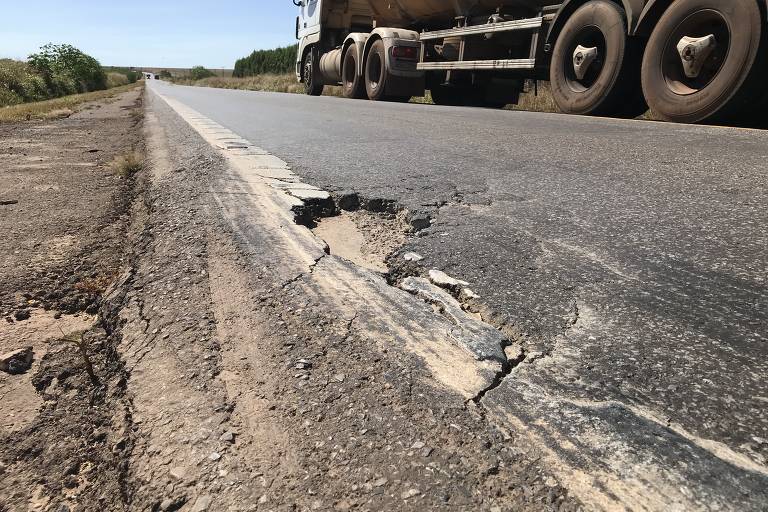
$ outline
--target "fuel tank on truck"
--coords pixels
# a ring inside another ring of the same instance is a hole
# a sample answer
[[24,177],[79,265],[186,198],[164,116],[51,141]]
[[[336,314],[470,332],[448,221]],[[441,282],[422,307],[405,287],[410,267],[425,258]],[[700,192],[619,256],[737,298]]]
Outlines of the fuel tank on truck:
[[[450,26],[455,17],[491,14],[499,7],[520,8],[530,10],[532,15],[545,6],[558,4],[558,0],[363,0],[370,5],[379,26],[405,26],[424,23],[437,23]],[[355,2],[360,0],[349,0]]]

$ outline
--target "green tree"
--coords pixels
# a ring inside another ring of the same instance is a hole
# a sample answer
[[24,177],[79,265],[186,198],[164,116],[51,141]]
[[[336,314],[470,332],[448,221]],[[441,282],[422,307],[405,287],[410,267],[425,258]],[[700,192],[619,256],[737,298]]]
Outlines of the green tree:
[[296,44],[291,46],[282,47],[269,50],[259,50],[255,51],[248,56],[237,60],[234,69],[233,76],[238,77],[243,77],[252,76],[269,73],[274,74],[282,74],[294,71],[297,48]]
[[208,69],[202,66],[196,66],[191,69],[190,73],[190,77],[194,80],[200,80],[211,77],[215,76],[215,73]]
[[99,62],[94,58],[84,53],[78,49],[68,44],[54,44],[50,43],[42,46],[39,52],[29,56],[28,62],[43,78],[52,94],[58,96],[75,92],[84,92],[107,89],[107,76]]

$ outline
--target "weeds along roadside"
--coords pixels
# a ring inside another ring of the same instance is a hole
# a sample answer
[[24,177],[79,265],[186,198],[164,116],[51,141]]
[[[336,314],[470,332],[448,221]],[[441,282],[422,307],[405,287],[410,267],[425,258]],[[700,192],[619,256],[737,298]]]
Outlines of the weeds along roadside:
[[[193,80],[189,78],[178,78],[171,80],[178,85],[270,92],[304,94],[303,84],[298,83],[293,73],[285,74],[262,74],[249,77],[210,77],[199,80]],[[516,106],[509,105],[509,109],[542,112],[558,112],[550,91],[548,83],[540,82],[537,88],[529,83]],[[340,86],[325,87],[323,95],[341,97],[343,92]],[[428,91],[424,97],[416,97],[411,100],[412,103],[434,104]]]
[[142,86],[144,82],[138,82],[131,84],[123,85],[110,89],[66,96],[48,100],[21,104],[0,108],[0,123],[5,123],[32,120],[66,117],[72,114],[78,107],[87,102],[111,99],[123,93]]

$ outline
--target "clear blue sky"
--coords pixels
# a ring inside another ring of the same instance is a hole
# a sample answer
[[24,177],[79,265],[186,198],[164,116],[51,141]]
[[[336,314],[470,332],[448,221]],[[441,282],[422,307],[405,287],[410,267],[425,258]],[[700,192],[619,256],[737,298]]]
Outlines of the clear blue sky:
[[234,61],[256,49],[264,49],[294,43],[295,18],[299,9],[289,0],[153,0],[128,0],[124,2],[109,0],[3,0],[3,28],[0,32],[0,57],[24,59],[46,42],[69,43],[95,57],[104,65],[175,67],[205,66],[214,68],[233,67]]

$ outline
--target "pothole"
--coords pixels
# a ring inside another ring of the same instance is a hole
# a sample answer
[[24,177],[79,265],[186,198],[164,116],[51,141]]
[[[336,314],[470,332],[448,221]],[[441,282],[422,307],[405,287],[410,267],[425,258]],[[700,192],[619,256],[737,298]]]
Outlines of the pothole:
[[318,219],[313,229],[314,233],[328,244],[330,253],[343,258],[361,267],[380,273],[385,273],[389,270],[386,261],[387,257],[403,245],[406,241],[409,228],[403,212],[396,214],[378,214],[363,210],[350,212],[342,211],[339,215]]

